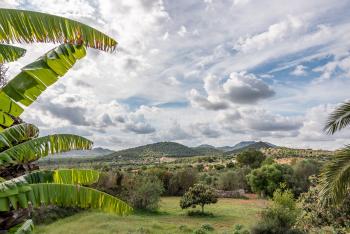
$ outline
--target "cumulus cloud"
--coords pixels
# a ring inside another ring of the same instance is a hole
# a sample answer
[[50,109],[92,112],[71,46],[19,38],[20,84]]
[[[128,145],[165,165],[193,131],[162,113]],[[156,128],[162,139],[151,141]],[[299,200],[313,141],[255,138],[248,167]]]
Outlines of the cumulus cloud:
[[245,72],[232,72],[227,80],[220,79],[215,76],[207,76],[204,80],[204,89],[208,96],[206,97],[200,95],[198,91],[194,89],[191,90],[189,98],[192,104],[208,109],[213,110],[227,109],[229,107],[229,103],[234,104],[254,104],[260,100],[265,99],[271,97],[275,94],[271,87],[258,78],[253,74],[248,74]]
[[306,69],[308,67],[301,65],[296,66],[295,68],[291,73],[292,75],[297,76],[305,76],[307,74]]

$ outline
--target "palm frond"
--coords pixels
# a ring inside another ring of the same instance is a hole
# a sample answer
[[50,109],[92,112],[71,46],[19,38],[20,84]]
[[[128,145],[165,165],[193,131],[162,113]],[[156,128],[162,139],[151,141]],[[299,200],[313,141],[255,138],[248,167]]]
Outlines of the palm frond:
[[34,125],[26,123],[22,123],[24,124],[15,125],[6,129],[2,132],[0,132],[0,153],[5,148],[9,148],[13,147],[13,146],[36,137],[39,135],[39,129]]
[[0,9],[0,42],[9,44],[10,43],[26,43],[41,42],[64,43],[68,42],[74,44],[79,44],[82,42],[85,46],[106,51],[114,51],[116,47],[117,43],[114,39],[99,31],[85,24],[62,17],[38,12],[14,9]]
[[13,209],[26,208],[31,204],[34,207],[39,207],[42,205],[55,205],[65,207],[75,207],[96,209],[121,215],[125,215],[132,212],[132,208],[124,202],[119,199],[108,194],[94,189],[78,185],[47,183],[29,184],[23,176],[1,183],[0,184],[0,211],[9,211]]
[[[48,52],[34,62],[24,67],[18,75],[5,85],[5,87],[0,91],[5,93],[4,98],[9,97],[15,102],[19,102],[27,106],[34,102],[38,97],[46,88],[54,83],[70,69],[75,63],[77,59],[80,59],[86,55],[86,50],[84,46],[79,46],[68,44],[63,44]],[[10,114],[17,117],[16,113],[8,112]],[[11,103],[11,100],[7,100],[8,103]]]
[[346,147],[337,153],[328,164],[326,164],[321,173],[320,182],[321,188],[320,193],[320,197],[323,204],[330,202],[336,204],[341,203],[345,197],[349,194],[350,182],[349,177],[350,179],[350,146],[346,146]]
[[91,141],[83,137],[75,135],[67,134],[56,134],[33,139],[17,145],[4,151],[0,153],[0,167],[4,167],[12,165],[27,163],[37,160],[50,154],[60,153],[72,150],[84,150],[91,149],[92,145]]
[[16,60],[25,55],[26,50],[22,48],[10,45],[2,44],[0,44],[0,63],[12,62]]
[[350,124],[350,102],[345,102],[347,103],[344,103],[331,113],[327,121],[326,125],[324,129],[328,134],[334,134],[335,132],[340,130],[344,128]]
[[25,221],[25,222],[15,226],[16,227],[11,228],[8,232],[10,234],[26,234],[33,233],[34,229],[34,225],[32,220],[30,219],[29,219]]

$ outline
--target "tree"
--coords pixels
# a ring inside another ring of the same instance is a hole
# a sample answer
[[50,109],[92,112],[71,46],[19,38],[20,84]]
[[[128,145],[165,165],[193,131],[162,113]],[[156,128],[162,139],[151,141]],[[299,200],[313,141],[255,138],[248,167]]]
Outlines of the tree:
[[218,201],[214,190],[210,187],[206,185],[200,184],[195,184],[194,186],[189,188],[189,189],[182,197],[180,201],[180,206],[183,210],[184,209],[191,207],[196,207],[197,205],[201,206],[201,212],[204,213],[204,205],[209,204],[213,204],[217,202]]
[[[54,83],[72,67],[76,61],[84,57],[86,53],[86,46],[105,51],[114,51],[117,43],[114,39],[93,28],[79,22],[65,18],[37,12],[12,9],[0,9],[0,64],[17,60],[25,54],[25,49],[7,44],[12,43],[29,43],[38,42],[65,43],[50,51],[34,62],[24,67],[17,76],[5,84],[2,82],[3,87],[0,91],[0,173],[1,177],[0,190],[0,228],[12,232],[29,233],[33,228],[32,221],[28,220],[21,224],[28,216],[31,207],[37,207],[43,204],[50,204],[64,206],[77,206],[83,208],[94,208],[119,214],[126,214],[132,211],[130,206],[118,199],[108,194],[80,185],[87,185],[96,181],[99,172],[73,170],[61,172],[47,172],[39,171],[34,173],[30,172],[39,168],[33,164],[33,162],[52,153],[62,152],[77,149],[91,149],[92,142],[82,137],[69,134],[60,134],[38,137],[39,130],[33,124],[20,124],[17,120],[24,111],[21,105],[28,106],[35,101],[44,90]],[[3,82],[3,72],[0,78]]]
[[192,168],[187,168],[180,170],[176,171],[170,179],[169,184],[169,194],[172,195],[183,195],[185,192],[187,190],[197,182],[198,180],[197,174],[198,174],[196,170]]
[[260,151],[252,149],[250,149],[239,153],[236,158],[237,163],[242,166],[248,166],[252,168],[256,168],[260,167],[262,163],[266,158],[266,156]]
[[[320,184],[321,184],[320,195],[323,204],[326,205],[326,203],[339,204],[349,195],[350,183],[350,146],[348,145],[334,156],[329,163],[328,162],[321,171],[321,175]],[[350,102],[345,102],[333,111],[330,115],[324,129],[328,134],[333,134],[349,125],[350,123]]]
[[268,164],[256,169],[252,170],[250,174],[247,175],[248,184],[249,184],[253,192],[258,193],[263,197],[268,196],[272,196],[274,191],[279,188],[281,183],[286,183],[289,188],[292,178],[293,172],[292,168],[288,165],[282,165],[275,163],[273,164]]

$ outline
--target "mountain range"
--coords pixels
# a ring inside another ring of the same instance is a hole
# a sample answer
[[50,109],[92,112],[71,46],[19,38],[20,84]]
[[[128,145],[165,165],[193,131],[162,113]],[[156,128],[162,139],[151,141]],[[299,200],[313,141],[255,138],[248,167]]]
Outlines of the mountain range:
[[120,157],[127,158],[134,158],[152,156],[160,157],[164,156],[171,157],[187,157],[196,156],[211,155],[209,156],[215,155],[219,156],[232,154],[237,153],[244,150],[251,149],[256,149],[276,147],[276,146],[268,142],[256,141],[243,141],[231,146],[215,147],[215,146],[204,144],[194,147],[190,147],[174,142],[161,142],[139,146],[137,147],[116,151],[111,150],[99,147],[91,150],[84,150],[72,151],[59,154],[53,155],[47,158],[78,158],[83,157],[87,158],[112,159]]

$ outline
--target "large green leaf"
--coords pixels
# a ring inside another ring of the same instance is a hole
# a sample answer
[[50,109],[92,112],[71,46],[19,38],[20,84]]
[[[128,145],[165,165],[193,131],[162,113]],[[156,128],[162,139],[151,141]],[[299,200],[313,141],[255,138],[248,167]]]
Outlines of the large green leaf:
[[5,148],[9,148],[13,147],[13,146],[23,142],[37,137],[39,133],[39,130],[35,125],[24,123],[23,124],[15,125],[6,129],[2,132],[0,132],[0,153]]
[[88,47],[94,48],[106,51],[113,51],[118,43],[114,39],[99,31],[89,26],[79,22],[62,17],[52,15],[43,13],[23,10],[11,9],[0,9],[0,42],[5,43],[16,43],[14,42],[23,43],[44,42],[63,43],[68,42],[74,44],[78,44],[83,43]]
[[12,165],[28,163],[37,160],[42,157],[52,154],[74,150],[84,150],[91,149],[92,145],[91,141],[83,137],[75,135],[67,134],[56,134],[33,139],[17,145],[4,151],[0,153],[0,167],[4,167]]
[[0,211],[10,211],[11,209],[28,208],[29,203],[34,207],[38,207],[42,205],[56,205],[64,207],[74,207],[98,209],[107,212],[115,213],[121,215],[125,215],[132,212],[132,208],[124,202],[117,198],[103,192],[98,191],[98,190],[77,185],[50,183],[29,184],[23,177],[24,176],[0,183]]
[[[63,44],[52,50],[51,50],[34,62],[22,68],[22,72],[20,73],[14,78],[0,91],[3,92],[15,102],[19,102],[27,106],[34,102],[43,91],[49,86],[56,82],[60,76],[63,76],[75,63],[77,59],[80,59],[86,55],[86,50],[84,46],[79,46],[68,44]],[[14,112],[7,112],[10,114],[16,116]]]
[[58,169],[60,170],[55,170],[53,174],[53,181],[54,183],[65,184],[72,184],[89,185],[97,182],[100,176],[100,174],[98,171],[89,169]]
[[24,175],[24,177],[28,183],[32,184],[39,183],[48,183],[69,184],[90,185],[97,182],[100,176],[100,174],[98,171],[89,169],[58,169],[53,171],[43,170],[32,172],[28,174]]
[[0,63],[11,62],[16,60],[21,57],[25,55],[26,50],[22,48],[10,45],[2,44],[0,44]]

